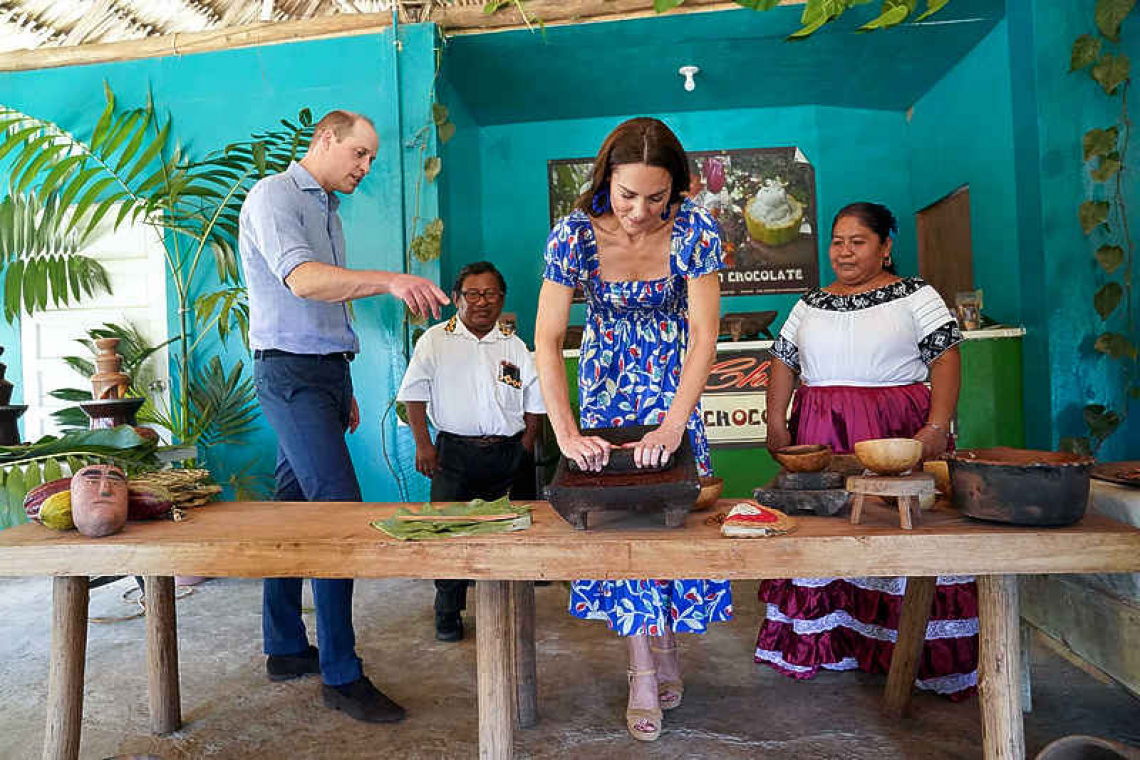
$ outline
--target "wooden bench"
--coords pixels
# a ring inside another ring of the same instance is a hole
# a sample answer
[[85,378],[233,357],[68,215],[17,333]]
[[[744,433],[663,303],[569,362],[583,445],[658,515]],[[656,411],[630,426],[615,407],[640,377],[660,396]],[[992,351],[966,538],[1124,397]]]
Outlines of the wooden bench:
[[[98,540],[28,524],[0,532],[0,575],[54,575],[53,628],[44,759],[77,758],[81,727],[89,575],[146,575],[148,667],[152,731],[163,734],[181,726],[172,576],[417,578],[462,577],[477,579],[477,651],[480,755],[484,758],[511,758],[514,719],[533,720],[533,602],[527,581],[538,579],[683,577],[742,579],[895,575],[910,576],[884,706],[891,714],[904,715],[909,704],[936,574],[978,575],[980,642],[979,688],[985,758],[1024,758],[1019,672],[1021,667],[1016,573],[1140,572],[1140,530],[1090,513],[1079,525],[1045,529],[972,522],[943,506],[926,513],[921,528],[902,530],[895,510],[868,502],[860,525],[829,517],[803,517],[793,535],[767,539],[726,539],[704,522],[709,512],[691,514],[684,529],[665,529],[655,520],[635,528],[574,530],[545,503],[537,503],[533,528],[517,533],[428,542],[397,542],[369,526],[370,521],[390,515],[400,504],[221,503],[192,511],[187,522],[129,523],[121,533]],[[521,673],[523,698],[516,707],[516,667]]]

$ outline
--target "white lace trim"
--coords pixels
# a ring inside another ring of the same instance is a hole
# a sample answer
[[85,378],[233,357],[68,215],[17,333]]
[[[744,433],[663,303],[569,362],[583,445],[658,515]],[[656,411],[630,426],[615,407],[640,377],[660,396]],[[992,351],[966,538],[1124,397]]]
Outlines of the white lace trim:
[[[952,674],[926,679],[915,679],[915,686],[921,689],[944,695],[956,693],[977,685],[977,670],[969,673]],[[796,665],[785,660],[779,651],[758,649],[754,652],[757,659],[777,665],[781,668],[796,673],[807,673],[812,671],[813,667]],[[838,662],[821,664],[821,668],[833,671],[846,671],[858,669],[857,659],[849,656]]]
[[[905,591],[906,577],[887,576],[886,577],[812,578],[793,578],[792,583],[797,586],[808,588],[820,588],[828,585],[838,580],[844,580],[852,585],[867,590],[883,592],[901,596]],[[943,586],[966,584],[974,581],[974,576],[968,575],[950,575],[937,577],[936,585]]]
[[[791,625],[794,632],[798,635],[807,635],[823,633],[839,627],[846,627],[866,637],[882,641],[897,642],[897,630],[882,626],[866,623],[855,618],[845,611],[836,611],[822,617],[813,619],[796,619],[784,615],[775,604],[768,604],[766,613],[767,619],[774,622]],[[973,617],[953,620],[929,620],[927,626],[925,639],[963,638],[978,635],[978,619]]]
[[943,695],[955,693],[977,685],[977,670],[963,674],[953,674],[922,680],[916,680],[916,685],[920,688]]

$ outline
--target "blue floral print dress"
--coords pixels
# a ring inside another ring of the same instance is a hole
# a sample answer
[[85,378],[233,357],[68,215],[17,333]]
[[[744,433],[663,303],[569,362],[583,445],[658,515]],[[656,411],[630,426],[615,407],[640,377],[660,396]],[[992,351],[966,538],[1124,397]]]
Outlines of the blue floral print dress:
[[[593,227],[587,215],[579,210],[560,220],[553,228],[546,247],[544,279],[572,288],[581,285],[586,296],[587,310],[579,361],[580,428],[661,423],[677,391],[688,334],[687,280],[723,269],[718,225],[705,209],[685,200],[677,213],[671,235],[669,276],[656,280],[611,282],[600,279],[597,246]],[[677,632],[703,633],[709,623],[729,620],[732,615],[731,590],[728,581],[689,579],[681,580],[577,580],[572,585],[569,613],[582,619],[601,619],[621,635],[662,635],[667,627]],[[709,448],[698,405],[686,426],[700,474],[711,474]]]

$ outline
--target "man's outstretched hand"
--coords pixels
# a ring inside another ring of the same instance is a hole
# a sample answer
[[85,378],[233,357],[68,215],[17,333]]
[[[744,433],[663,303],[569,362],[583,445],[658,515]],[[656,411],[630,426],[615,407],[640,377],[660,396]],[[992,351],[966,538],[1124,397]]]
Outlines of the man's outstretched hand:
[[415,275],[402,273],[394,275],[389,284],[389,293],[403,301],[414,315],[424,317],[429,313],[437,320],[440,315],[440,307],[451,302],[448,297],[436,284],[425,278]]

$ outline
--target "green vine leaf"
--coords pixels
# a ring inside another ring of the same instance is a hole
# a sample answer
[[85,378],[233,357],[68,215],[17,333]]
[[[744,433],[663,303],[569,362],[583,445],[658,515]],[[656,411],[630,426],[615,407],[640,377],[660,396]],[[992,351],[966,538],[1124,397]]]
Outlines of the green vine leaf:
[[1083,414],[1084,421],[1090,432],[1094,437],[1103,440],[1116,430],[1122,420],[1117,412],[1108,409],[1102,404],[1091,404],[1084,407]]
[[1081,226],[1083,231],[1087,235],[1098,226],[1102,224],[1107,220],[1109,209],[1109,203],[1105,201],[1086,201],[1081,204],[1079,211],[1079,217]]
[[1099,165],[1090,174],[1093,180],[1100,183],[1106,182],[1118,173],[1123,166],[1118,153],[1112,152],[1106,156],[1102,157]]
[[876,18],[860,27],[859,31],[870,31],[885,28],[899,24],[906,19],[917,4],[917,0],[884,0],[881,14]]
[[1098,290],[1094,296],[1094,307],[1103,320],[1107,320],[1120,303],[1124,294],[1124,290],[1118,282],[1112,281],[1106,283]]
[[1100,32],[1111,41],[1119,42],[1120,25],[1132,10],[1135,5],[1136,0],[1097,0],[1094,15],[1095,21]]
[[1101,40],[1088,34],[1083,34],[1073,44],[1071,55],[1070,72],[1076,71],[1085,68],[1095,62],[1100,55],[1101,45]]
[[927,0],[927,9],[915,19],[915,23],[920,22],[933,15],[939,11],[948,4],[949,0]]
[[1109,332],[1105,332],[1096,339],[1094,347],[1098,352],[1106,354],[1115,359],[1120,359],[1124,357],[1128,357],[1134,360],[1137,358],[1137,348],[1122,334]]
[[510,4],[513,0],[489,0],[484,3],[482,10],[483,14],[488,15],[493,14],[503,7]]
[[437,260],[441,254],[441,246],[444,224],[442,219],[437,218],[427,224],[423,232],[411,242],[411,252],[416,259],[422,262]]
[[433,182],[440,172],[442,167],[442,160],[438,157],[430,157],[425,160],[424,167],[424,175],[429,182]]
[[433,121],[436,126],[440,126],[448,121],[449,111],[445,105],[438,103],[432,103],[432,115]]
[[683,4],[684,0],[654,0],[654,8],[656,13],[664,13]]
[[454,136],[456,129],[455,124],[449,121],[438,126],[438,135],[441,142],[445,144]]
[[1122,247],[1115,245],[1102,245],[1094,254],[1097,261],[1105,272],[1111,274],[1124,262],[1125,253]]
[[1091,129],[1084,134],[1083,141],[1083,160],[1088,161],[1095,157],[1104,156],[1115,150],[1118,139],[1118,128],[1114,126],[1107,129]]
[[1097,81],[1108,95],[1113,95],[1120,84],[1128,80],[1130,75],[1130,61],[1127,55],[1122,54],[1115,56],[1107,53],[1099,59],[1091,72],[1093,79]]
[[779,5],[780,0],[735,0],[736,4],[749,9],[757,11],[767,11],[772,9]]

